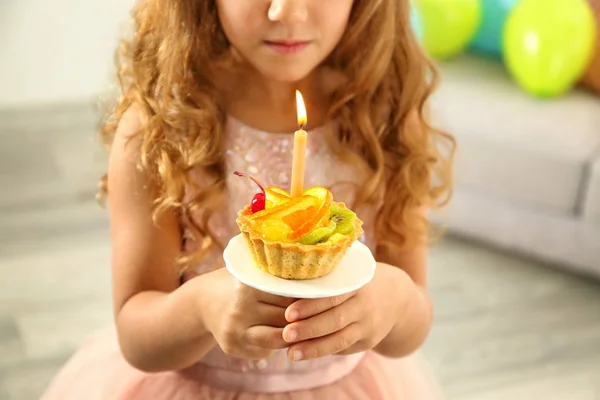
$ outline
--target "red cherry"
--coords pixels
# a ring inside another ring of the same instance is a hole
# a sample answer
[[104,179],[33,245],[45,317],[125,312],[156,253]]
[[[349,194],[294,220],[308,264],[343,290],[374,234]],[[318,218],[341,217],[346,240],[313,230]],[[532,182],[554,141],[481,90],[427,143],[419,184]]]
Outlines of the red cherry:
[[256,212],[264,210],[266,206],[266,196],[265,191],[262,185],[253,177],[243,173],[234,170],[234,175],[247,178],[251,180],[260,188],[262,192],[254,195],[251,202],[251,209],[252,213],[256,213]]
[[252,213],[256,213],[265,209],[266,201],[266,197],[264,193],[259,193],[255,194],[251,202],[251,209]]

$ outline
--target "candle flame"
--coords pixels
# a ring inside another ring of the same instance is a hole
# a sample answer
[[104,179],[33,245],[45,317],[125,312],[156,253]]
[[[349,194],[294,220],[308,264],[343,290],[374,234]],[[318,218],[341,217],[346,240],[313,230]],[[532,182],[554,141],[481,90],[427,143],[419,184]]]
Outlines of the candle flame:
[[300,127],[300,129],[304,129],[306,127],[307,123],[307,114],[305,104],[302,95],[300,91],[296,90],[296,99],[297,117],[298,123]]

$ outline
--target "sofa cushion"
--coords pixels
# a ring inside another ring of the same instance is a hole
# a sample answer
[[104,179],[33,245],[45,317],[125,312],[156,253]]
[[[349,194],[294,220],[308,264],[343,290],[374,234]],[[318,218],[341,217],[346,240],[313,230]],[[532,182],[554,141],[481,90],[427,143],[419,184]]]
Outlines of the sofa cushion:
[[543,212],[532,212],[531,208],[521,204],[509,203],[489,194],[458,187],[453,200],[445,210],[430,213],[430,219],[435,225],[447,227],[452,233],[467,237],[480,242],[486,242],[501,249],[526,255],[551,263],[560,268],[586,274],[591,274],[600,279],[600,228],[596,225],[582,222],[582,218]]
[[600,158],[594,164],[591,170],[587,195],[585,201],[586,201],[584,209],[585,219],[600,227]]
[[600,101],[597,97],[583,91],[575,90],[559,98],[544,100],[535,99],[524,92],[510,77],[500,62],[468,55],[441,64],[442,84],[432,99],[433,124],[456,136],[458,143],[456,166],[456,176],[457,184],[534,207],[546,208],[554,212],[571,214],[578,210],[586,168],[600,148]]

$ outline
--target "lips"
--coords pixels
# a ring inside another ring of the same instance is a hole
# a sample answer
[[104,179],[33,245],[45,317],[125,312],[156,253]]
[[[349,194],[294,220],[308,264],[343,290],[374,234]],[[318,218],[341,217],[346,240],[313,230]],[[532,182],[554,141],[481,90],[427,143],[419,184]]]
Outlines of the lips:
[[265,41],[264,43],[275,52],[283,54],[296,54],[304,50],[310,43],[310,41]]

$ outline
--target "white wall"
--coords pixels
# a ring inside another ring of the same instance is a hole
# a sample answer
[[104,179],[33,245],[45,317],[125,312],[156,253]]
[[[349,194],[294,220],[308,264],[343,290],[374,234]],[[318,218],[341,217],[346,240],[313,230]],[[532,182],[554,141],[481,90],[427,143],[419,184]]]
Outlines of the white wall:
[[0,88],[0,108],[10,108],[56,102],[65,102],[90,99],[105,91],[110,83],[113,70],[113,56],[120,35],[126,27],[132,0],[0,0]]

